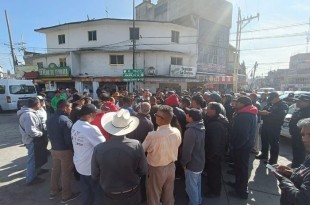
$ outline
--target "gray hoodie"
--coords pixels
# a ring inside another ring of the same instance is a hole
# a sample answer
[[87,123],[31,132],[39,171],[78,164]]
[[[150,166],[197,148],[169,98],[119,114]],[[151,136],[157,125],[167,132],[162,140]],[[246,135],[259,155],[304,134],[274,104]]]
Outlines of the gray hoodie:
[[43,130],[43,126],[39,117],[37,114],[37,111],[34,110],[30,108],[24,107],[22,107],[17,113],[17,115],[19,119],[19,129],[22,136],[22,140],[23,144],[28,144],[32,142],[34,137],[41,137],[43,134],[44,133],[40,130]]
[[203,122],[202,120],[200,121],[195,121],[187,124],[183,142],[181,164],[184,166],[189,170],[193,172],[199,172],[203,171],[204,166],[205,162],[205,153],[204,149],[205,143],[205,127]]

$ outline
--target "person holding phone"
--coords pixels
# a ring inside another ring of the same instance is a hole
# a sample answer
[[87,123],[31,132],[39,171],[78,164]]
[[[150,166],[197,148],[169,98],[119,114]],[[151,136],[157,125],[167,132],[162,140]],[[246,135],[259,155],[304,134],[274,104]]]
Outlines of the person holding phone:
[[281,194],[280,203],[282,205],[310,205],[310,154],[309,156],[310,148],[310,118],[305,119],[301,120],[296,124],[301,130],[302,139],[305,149],[308,154],[304,162],[296,169],[292,169],[286,166],[278,165],[272,166],[277,170],[272,172],[279,181],[279,186],[281,190]]

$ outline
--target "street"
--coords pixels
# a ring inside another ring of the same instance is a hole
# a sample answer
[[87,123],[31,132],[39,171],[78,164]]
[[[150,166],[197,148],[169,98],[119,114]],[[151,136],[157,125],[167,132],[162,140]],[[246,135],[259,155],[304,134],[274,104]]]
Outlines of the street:
[[[46,180],[43,184],[41,184],[30,186],[25,186],[25,168],[27,157],[26,148],[21,143],[21,138],[19,132],[16,112],[10,112],[0,113],[0,158],[0,204],[3,205],[39,205],[60,204],[60,198],[59,196],[53,200],[49,199],[50,172],[40,176]],[[253,165],[249,182],[249,189],[250,193],[247,201],[232,198],[227,195],[228,191],[232,190],[229,186],[225,185],[222,188],[221,198],[212,199],[204,199],[203,204],[213,205],[217,204],[222,205],[243,205],[248,204],[252,205],[256,204],[273,205],[279,204],[280,192],[277,185],[277,181],[265,167],[264,163],[254,159],[254,155],[251,155],[251,161]],[[291,155],[290,140],[282,138],[281,139],[279,164],[288,165],[291,160]],[[175,183],[175,191],[176,205],[183,205],[187,204],[184,183],[183,179],[177,179]],[[225,173],[228,169],[227,163],[223,165],[223,181],[233,181],[233,176]],[[79,197],[75,200],[69,203],[75,205],[81,204]],[[74,191],[78,191],[79,189],[78,183],[73,180]],[[49,163],[43,167],[45,168],[51,169],[51,159],[49,159]]]

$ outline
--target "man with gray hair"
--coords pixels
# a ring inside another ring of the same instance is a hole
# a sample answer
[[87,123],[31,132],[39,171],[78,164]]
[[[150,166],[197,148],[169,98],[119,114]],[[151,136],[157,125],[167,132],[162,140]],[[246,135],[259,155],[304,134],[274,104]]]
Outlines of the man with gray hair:
[[139,124],[137,128],[132,132],[128,134],[127,135],[128,138],[133,139],[140,141],[140,143],[144,143],[143,142],[146,137],[148,133],[154,130],[154,127],[149,113],[150,113],[151,106],[150,103],[147,102],[143,102],[138,105],[138,112],[136,116],[139,120]]
[[301,130],[302,139],[305,149],[307,153],[307,156],[304,162],[296,169],[292,169],[286,166],[278,165],[273,166],[277,169],[273,173],[279,181],[279,186],[281,190],[281,194],[280,203],[282,205],[308,205],[310,201],[310,154],[309,156],[310,150],[310,117],[305,119],[301,120],[296,124]]

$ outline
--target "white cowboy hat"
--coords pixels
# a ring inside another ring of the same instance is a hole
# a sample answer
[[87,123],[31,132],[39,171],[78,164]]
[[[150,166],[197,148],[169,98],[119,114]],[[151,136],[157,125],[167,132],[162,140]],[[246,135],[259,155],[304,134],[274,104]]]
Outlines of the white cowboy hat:
[[138,127],[139,123],[139,119],[136,117],[130,116],[130,114],[128,110],[124,109],[121,109],[117,112],[111,112],[104,114],[101,120],[101,124],[104,130],[105,130],[112,135],[117,136],[122,136],[132,132],[133,131]]

